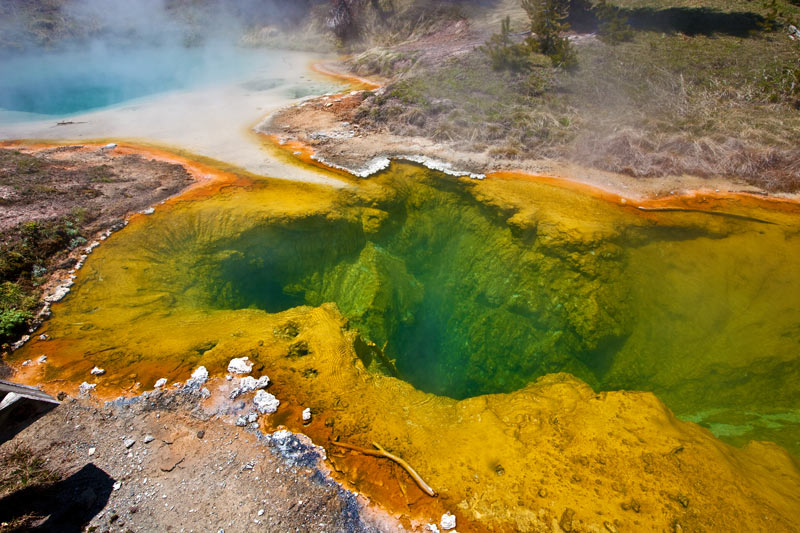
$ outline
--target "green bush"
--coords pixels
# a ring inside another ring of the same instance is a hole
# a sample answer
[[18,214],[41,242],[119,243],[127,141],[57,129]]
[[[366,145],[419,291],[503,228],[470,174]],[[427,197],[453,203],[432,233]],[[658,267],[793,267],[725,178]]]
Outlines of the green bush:
[[37,304],[37,298],[35,294],[28,293],[17,283],[7,281],[0,284],[0,343],[6,342],[14,338],[23,332],[27,326],[29,321],[33,318],[33,311]]
[[551,59],[553,66],[570,70],[576,68],[578,63],[576,53],[568,39],[563,34],[570,28],[566,20],[569,14],[570,0],[522,0],[522,6],[530,18],[532,35],[526,40],[532,51],[542,53]]
[[633,38],[633,29],[628,23],[627,19],[622,16],[619,9],[615,6],[611,5],[604,0],[600,0],[594,7],[593,10],[599,22],[598,33],[598,38],[602,41],[608,44],[617,44],[622,42],[631,41]]
[[33,317],[31,313],[13,309],[7,310],[0,310],[0,342],[6,342],[14,338],[24,331],[27,324]]
[[517,72],[531,69],[532,64],[531,55],[532,51],[528,43],[513,43],[510,34],[510,17],[506,17],[502,22],[501,26],[501,30],[499,34],[494,34],[490,39],[481,49],[489,55],[491,64],[494,70],[509,70]]

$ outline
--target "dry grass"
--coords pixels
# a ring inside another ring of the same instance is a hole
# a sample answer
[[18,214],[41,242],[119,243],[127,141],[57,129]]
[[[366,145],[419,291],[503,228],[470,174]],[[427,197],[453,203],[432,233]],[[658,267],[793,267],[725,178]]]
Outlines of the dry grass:
[[780,149],[749,143],[733,138],[717,141],[711,138],[689,139],[680,135],[659,135],[654,137],[645,131],[624,130],[602,138],[592,137],[581,139],[575,144],[576,153],[573,159],[587,165],[606,170],[641,177],[686,174],[709,178],[717,176],[732,176],[740,178],[750,184],[771,192],[792,192],[800,190],[800,148]]
[[46,459],[30,449],[20,445],[0,453],[0,498],[4,497],[13,492],[30,486],[50,484],[61,480],[63,476],[59,473],[48,468]]
[[[503,158],[559,158],[639,177],[688,174],[711,178],[715,176],[739,178],[772,192],[800,191],[800,112],[796,96],[775,85],[779,75],[800,58],[800,48],[781,31],[764,32],[755,24],[762,14],[716,11],[705,6],[700,15],[718,25],[705,33],[690,35],[679,32],[637,31],[634,40],[614,47],[586,37],[577,44],[581,68],[573,74],[553,69],[541,60],[528,75],[492,71],[485,55],[477,50],[435,66],[408,67],[384,95],[366,100],[357,113],[358,120],[370,127],[402,135],[420,135]],[[696,10],[670,7],[672,14],[678,13],[678,23],[690,28]],[[631,10],[647,8],[647,2],[627,2]],[[645,12],[657,21],[658,10]],[[733,7],[741,10],[748,6],[740,2]]]

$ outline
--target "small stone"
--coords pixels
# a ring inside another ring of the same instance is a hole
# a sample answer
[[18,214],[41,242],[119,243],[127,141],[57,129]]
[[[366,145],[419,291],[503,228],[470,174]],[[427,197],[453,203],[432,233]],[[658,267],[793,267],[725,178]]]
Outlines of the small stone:
[[86,382],[83,382],[79,387],[79,392],[84,395],[88,395],[96,388],[96,384],[90,384]]
[[566,508],[563,512],[561,517],[559,521],[559,525],[561,529],[568,533],[573,530],[573,524],[572,524],[575,512],[575,511],[570,508]]
[[144,443],[147,444],[154,441],[155,439],[155,437],[151,435],[146,435],[143,440]]
[[164,387],[167,383],[167,379],[165,378],[160,378],[155,382],[154,387],[156,389]]
[[677,499],[677,500],[684,508],[688,508],[689,504],[689,498],[686,496],[682,494],[678,494]]
[[152,206],[141,211],[142,214],[149,215],[153,214],[155,211],[155,210]]
[[247,422],[249,423],[253,423],[257,422],[258,418],[258,414],[254,412],[251,412],[247,417]]
[[95,454],[96,450],[96,448],[94,447],[90,447],[88,450],[88,456],[92,456]]
[[243,416],[239,416],[236,421],[236,426],[241,427],[245,427],[248,423],[248,419]]
[[257,514],[259,517],[264,515],[265,511],[264,509],[260,509],[257,513]]
[[310,422],[312,417],[311,408],[307,408],[303,410],[302,414],[302,418],[303,422]]
[[32,360],[28,359],[29,360],[25,360],[22,364],[23,368],[25,366],[28,366],[32,364]]
[[618,529],[614,526],[614,524],[608,521],[605,521],[603,525],[604,525],[605,529],[610,533],[618,533]]
[[441,516],[440,523],[442,530],[453,530],[456,526],[456,517],[448,512]]
[[280,401],[273,395],[262,390],[258,390],[255,395],[253,402],[258,412],[262,414],[268,414],[275,413],[280,405]]
[[47,360],[47,356],[45,355],[43,355],[39,357],[37,361],[38,361],[39,364],[42,364],[46,362]]
[[239,386],[231,392],[230,399],[234,399],[240,395],[256,390],[263,389],[269,385],[270,381],[268,376],[263,376],[256,380],[256,379],[250,376],[239,379]]
[[543,498],[547,496],[547,490],[544,488],[540,488],[538,492],[538,495]]
[[249,357],[245,356],[240,358],[235,358],[230,361],[227,370],[232,374],[248,374],[252,371],[253,363],[249,361]]
[[46,334],[42,334],[40,335],[39,336],[39,340],[44,341],[45,341],[50,337]]
[[98,376],[103,375],[106,373],[105,369],[100,368],[96,366],[89,372],[93,375]]
[[190,379],[187,382],[187,386],[194,389],[200,389],[207,381],[209,377],[209,374],[207,370],[204,366],[199,366],[192,374]]
[[[170,455],[161,462],[159,469],[164,472],[170,472],[175,469],[178,465],[184,461],[185,457],[182,456]],[[163,496],[166,498],[166,495]]]
[[113,484],[113,490],[115,491],[120,489],[122,485],[123,484],[119,481],[118,481]]
[[203,430],[199,430],[197,433],[197,438],[199,439],[203,439],[205,435],[205,431]]
[[123,443],[126,448],[130,448],[135,444],[135,440],[133,439],[125,439]]

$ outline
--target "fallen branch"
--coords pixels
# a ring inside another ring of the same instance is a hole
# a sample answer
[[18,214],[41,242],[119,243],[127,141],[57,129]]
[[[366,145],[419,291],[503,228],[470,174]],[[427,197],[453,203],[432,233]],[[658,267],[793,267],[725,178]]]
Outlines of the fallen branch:
[[430,496],[435,497],[437,494],[419,475],[409,464],[399,457],[388,452],[375,442],[372,443],[376,450],[366,449],[349,444],[332,441],[333,445],[367,455],[387,458],[395,462],[403,468],[414,480],[421,489]]

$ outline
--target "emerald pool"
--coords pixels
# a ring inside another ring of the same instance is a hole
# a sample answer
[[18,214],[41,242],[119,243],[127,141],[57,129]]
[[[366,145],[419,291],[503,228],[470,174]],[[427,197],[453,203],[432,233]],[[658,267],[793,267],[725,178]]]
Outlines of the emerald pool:
[[[393,164],[389,170],[344,190],[264,180],[198,200],[179,202],[140,219],[99,247],[82,270],[76,286],[45,327],[55,342],[36,342],[23,350],[38,353],[48,345],[79,354],[86,362],[125,374],[149,364],[166,371],[184,371],[229,337],[260,339],[255,316],[333,301],[377,357],[363,357],[371,372],[398,376],[424,391],[459,399],[513,391],[546,374],[567,371],[599,391],[624,389],[652,391],[680,417],[698,422],[735,445],[751,439],[775,441],[800,456],[800,215],[790,208],[773,210],[733,199],[715,201],[703,209],[641,210],[552,184],[505,179],[459,180],[411,164]],[[51,377],[78,379],[84,369],[53,361]],[[252,327],[237,317],[252,317]]]

